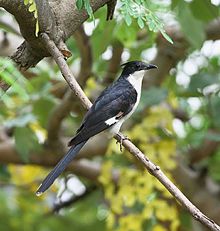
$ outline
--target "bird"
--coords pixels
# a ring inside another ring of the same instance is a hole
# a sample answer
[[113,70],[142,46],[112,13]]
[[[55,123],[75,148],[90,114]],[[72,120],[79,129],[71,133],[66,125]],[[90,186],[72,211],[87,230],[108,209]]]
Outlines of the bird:
[[82,148],[90,138],[103,131],[108,130],[112,135],[117,135],[124,121],[130,117],[138,106],[140,100],[142,83],[145,72],[151,69],[157,68],[157,66],[153,64],[149,64],[141,61],[130,61],[121,65],[123,69],[119,78],[115,81],[102,92],[95,101],[92,106],[85,115],[79,128],[76,132],[76,135],[69,141],[68,145],[70,148],[66,154],[58,163],[54,168],[47,176],[37,190],[35,195],[39,196],[47,190],[53,183],[60,174],[64,171],[67,166],[74,158],[78,154]]

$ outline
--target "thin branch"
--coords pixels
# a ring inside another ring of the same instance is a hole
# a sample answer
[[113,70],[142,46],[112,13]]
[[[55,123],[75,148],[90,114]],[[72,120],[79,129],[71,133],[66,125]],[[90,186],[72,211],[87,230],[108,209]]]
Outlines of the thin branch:
[[[174,197],[194,218],[207,227],[214,231],[220,231],[220,227],[213,221],[201,212],[197,207],[193,205],[183,193],[172,183],[160,169],[159,167],[154,164],[148,159],[145,156],[131,141],[123,139],[122,143],[125,148],[138,159],[151,174],[157,178]],[[68,83],[71,88],[80,100],[84,107],[88,109],[91,107],[91,103],[82,90],[75,79],[68,66],[63,58],[61,53],[56,46],[53,41],[49,39],[48,35],[44,34],[43,33],[42,37],[50,53],[54,58],[58,65],[64,77]],[[124,136],[119,134],[115,136],[115,140],[121,141]]]
[[[64,96],[62,100],[59,105],[57,105],[51,114],[48,125],[48,137],[47,142],[49,146],[54,145],[52,144],[60,143],[59,140],[59,133],[63,119],[67,116],[72,109],[74,109],[74,112],[79,111],[79,107],[80,107],[79,103],[76,99],[76,97],[74,93],[70,90],[68,90]],[[89,38],[85,33],[83,26],[80,26],[78,30],[75,32],[74,36],[77,44],[80,51],[81,56],[80,71],[78,76],[77,77],[78,82],[79,82],[83,89],[87,80],[91,75],[92,69],[92,51]]]
[[49,37],[46,33],[41,33],[42,39],[51,55],[52,56],[59,67],[62,74],[64,78],[70,87],[73,91],[75,95],[79,98],[85,108],[88,109],[90,108],[92,104],[89,100],[84,93],[82,89],[77,82],[75,78],[69,68],[64,58],[64,57],[60,51],[56,46],[55,44]]
[[212,230],[216,231],[220,231],[220,226],[219,226],[212,220],[202,213],[195,205],[191,203],[189,199],[174,185],[162,171],[159,166],[156,165],[149,160],[134,144],[125,138],[122,134],[119,134],[114,137],[118,140],[118,141],[123,140],[122,142],[123,146],[141,162],[148,171],[151,174],[158,179],[173,196],[194,218],[204,225]]

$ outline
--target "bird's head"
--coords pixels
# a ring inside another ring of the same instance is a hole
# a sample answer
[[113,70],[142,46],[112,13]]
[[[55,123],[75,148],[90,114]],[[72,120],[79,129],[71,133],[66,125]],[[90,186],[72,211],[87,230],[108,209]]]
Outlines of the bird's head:
[[144,62],[140,61],[131,61],[126,63],[125,63],[121,65],[123,68],[122,75],[124,76],[128,76],[133,74],[137,74],[139,73],[144,75],[144,72],[150,69],[157,68],[157,66],[152,64],[148,64]]

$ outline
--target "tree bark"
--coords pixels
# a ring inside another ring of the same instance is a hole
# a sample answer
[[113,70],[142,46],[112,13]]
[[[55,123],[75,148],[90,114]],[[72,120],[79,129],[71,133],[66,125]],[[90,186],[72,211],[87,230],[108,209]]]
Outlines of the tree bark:
[[[75,0],[51,0],[49,1],[45,0],[40,1],[36,1],[37,9],[39,9],[38,14],[38,18],[40,27],[40,31],[48,34],[50,38],[54,41],[58,48],[62,49],[65,42],[88,17],[87,11],[83,10],[78,10],[76,7]],[[2,7],[14,16],[19,25],[21,33],[25,40],[18,48],[16,52],[12,55],[12,59],[23,69],[27,69],[34,66],[41,60],[45,57],[50,56],[40,36],[36,37],[35,33],[36,25],[36,20],[33,14],[28,11],[29,5],[25,6],[22,0],[6,1],[8,0],[0,0],[0,7]],[[90,3],[92,8],[94,12],[107,3],[110,0],[91,0]]]

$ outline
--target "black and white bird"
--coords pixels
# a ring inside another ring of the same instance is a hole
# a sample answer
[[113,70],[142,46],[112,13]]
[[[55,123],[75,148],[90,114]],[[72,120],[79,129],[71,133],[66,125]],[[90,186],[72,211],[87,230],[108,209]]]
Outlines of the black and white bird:
[[95,101],[92,106],[86,114],[83,120],[81,125],[77,131],[75,136],[71,139],[68,145],[70,148],[68,152],[48,175],[41,184],[36,192],[36,195],[40,195],[50,187],[58,176],[60,175],[81,149],[90,138],[99,133],[107,129],[114,135],[118,133],[123,122],[131,116],[137,107],[139,103],[141,95],[142,80],[146,71],[150,69],[157,68],[154,64],[149,64],[139,61],[131,61],[122,65],[123,70],[119,78],[111,85],[105,89]]

